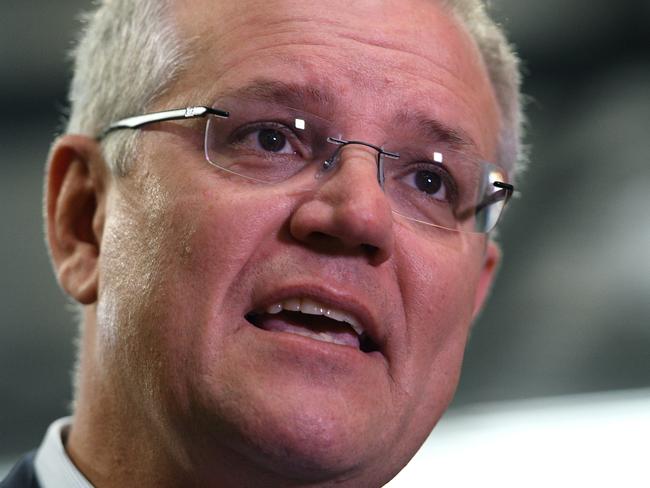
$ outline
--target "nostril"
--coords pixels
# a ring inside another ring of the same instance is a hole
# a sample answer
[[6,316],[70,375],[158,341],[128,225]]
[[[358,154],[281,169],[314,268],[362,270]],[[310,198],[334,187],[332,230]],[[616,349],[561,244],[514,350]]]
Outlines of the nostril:
[[377,254],[379,250],[379,247],[369,244],[365,244],[365,243],[361,245],[361,247],[365,253],[369,256],[373,256]]
[[304,242],[307,243],[310,247],[318,252],[325,254],[332,255],[345,253],[347,249],[343,241],[335,236],[327,234],[326,232],[314,231],[300,239]]

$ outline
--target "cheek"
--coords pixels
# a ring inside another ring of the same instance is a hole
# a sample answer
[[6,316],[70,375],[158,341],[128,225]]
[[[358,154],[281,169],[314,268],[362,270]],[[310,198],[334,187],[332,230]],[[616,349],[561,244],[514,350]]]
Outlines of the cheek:
[[[222,179],[205,179],[191,183],[195,191],[173,197],[161,223],[165,228],[154,239],[163,243],[155,253],[160,264],[151,279],[157,286],[156,296],[161,301],[157,311],[163,341],[195,362],[202,358],[193,352],[203,349],[210,343],[210,351],[220,351],[224,338],[224,331],[243,318],[242,307],[243,293],[239,289],[244,281],[241,276],[248,263],[273,248],[277,233],[285,216],[288,203],[281,196],[255,186],[233,185]],[[185,336],[186,341],[179,341],[179,335]]]
[[402,280],[403,292],[405,296],[407,310],[413,310],[413,318],[408,322],[428,324],[430,326],[417,329],[423,333],[427,332],[434,338],[439,339],[460,329],[466,329],[471,319],[474,303],[474,299],[480,275],[481,251],[479,246],[467,242],[467,238],[462,235],[448,233],[450,236],[442,236],[439,242],[430,241],[418,246],[419,242],[411,245],[409,254],[403,261],[404,275],[410,277]]
[[[223,182],[217,182],[209,188],[204,189],[194,197],[178,204],[174,217],[180,227],[190,222],[191,233],[187,234],[180,251],[182,255],[176,270],[175,286],[188,290],[189,297],[205,296],[204,303],[228,305],[227,296],[238,283],[239,275],[249,262],[271,247],[286,215],[288,203],[281,196],[254,186],[231,186]],[[213,313],[221,313],[225,310],[215,309]]]
[[[458,234],[442,234],[439,239],[431,240],[424,243],[416,239],[409,240],[408,253],[402,252],[406,248],[400,247],[398,258],[403,271],[400,283],[405,304],[407,330],[406,351],[413,375],[410,381],[417,382],[418,388],[441,389],[453,392],[461,364],[473,313],[475,295],[480,274],[482,250],[479,243]],[[437,391],[438,397],[442,391]]]
[[158,341],[159,312],[164,305],[165,293],[160,284],[160,277],[169,260],[164,251],[165,234],[167,226],[162,223],[160,207],[147,205],[148,198],[143,196],[142,201],[110,199],[100,257],[100,281],[97,314],[98,357],[103,364],[101,370],[111,374],[110,383],[115,390],[129,392],[125,397],[143,399],[157,396],[157,370],[162,363],[160,351],[151,346]]

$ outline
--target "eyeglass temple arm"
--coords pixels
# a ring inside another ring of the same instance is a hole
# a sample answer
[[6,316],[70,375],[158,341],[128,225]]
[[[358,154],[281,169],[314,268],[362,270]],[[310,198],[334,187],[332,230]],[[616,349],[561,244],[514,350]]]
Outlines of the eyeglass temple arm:
[[512,185],[498,181],[492,183],[494,187],[501,189],[493,193],[488,196],[482,201],[475,206],[464,210],[455,215],[459,221],[463,221],[477,214],[484,209],[489,206],[500,201],[504,201],[504,206],[508,202],[514,192],[514,188]]
[[184,108],[158,112],[122,119],[112,124],[96,138],[101,141],[108,134],[114,131],[128,129],[136,129],[148,124],[165,121],[189,119],[204,117],[208,115],[214,115],[218,117],[225,118],[229,118],[229,112],[204,106],[196,106]]

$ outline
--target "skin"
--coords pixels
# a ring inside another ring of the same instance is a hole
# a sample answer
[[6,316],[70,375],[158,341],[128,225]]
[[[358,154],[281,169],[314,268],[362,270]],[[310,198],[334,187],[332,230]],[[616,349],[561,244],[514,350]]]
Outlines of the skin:
[[[120,179],[109,174],[97,144],[88,137],[67,134],[55,142],[48,165],[46,208],[49,245],[59,281],[68,294],[85,306],[80,375],[74,421],[65,449],[94,486],[379,486],[394,476],[412,457],[447,407],[455,391],[469,329],[488,292],[500,256],[496,245],[485,237],[423,227],[395,216],[376,181],[374,163],[362,147],[348,151],[337,175],[307,189],[291,181],[273,186],[251,184],[206,165],[191,126],[173,122],[143,129],[132,172]],[[475,46],[462,28],[435,2],[420,0],[342,2],[254,1],[225,2],[186,0],[173,5],[180,35],[196,40],[192,64],[153,109],[166,109],[209,101],[221,92],[263,78],[329,87],[336,95],[346,137],[383,145],[404,137],[389,120],[398,107],[410,106],[468,134],[483,157],[494,157],[500,120],[494,94]],[[370,322],[381,351],[370,354],[293,335],[263,331],[248,324],[244,315],[281,297],[309,294],[343,308],[351,306]]]

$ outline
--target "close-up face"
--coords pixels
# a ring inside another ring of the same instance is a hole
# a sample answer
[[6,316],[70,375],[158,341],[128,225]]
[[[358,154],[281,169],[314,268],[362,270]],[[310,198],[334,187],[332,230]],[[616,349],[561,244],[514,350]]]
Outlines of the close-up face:
[[[137,155],[127,176],[115,178],[108,195],[101,251],[97,311],[97,355],[118,395],[160,429],[161,444],[189,468],[208,462],[212,456],[258,465],[260,470],[309,481],[348,480],[351,486],[378,485],[393,476],[417,450],[446,408],[455,390],[470,326],[488,290],[499,253],[485,235],[457,232],[416,222],[395,213],[395,204],[378,183],[376,153],[369,146],[345,145],[332,174],[306,173],[269,184],[229,173],[208,162],[204,154],[204,120],[156,123],[140,131]],[[323,136],[363,142],[402,154],[430,143],[424,136],[445,127],[454,134],[439,135],[440,147],[453,151],[459,147],[488,161],[495,159],[500,121],[496,100],[477,50],[466,31],[437,2],[421,0],[300,2],[296,0],[223,2],[195,0],[174,3],[173,13],[180,36],[194,43],[190,63],[152,109],[161,110],[246,99],[224,107],[236,119],[260,106],[280,104],[304,113]],[[250,127],[237,143],[280,152],[298,149],[266,128]],[[210,120],[210,130],[219,131],[219,119]],[[294,97],[277,89],[288,86]]]

